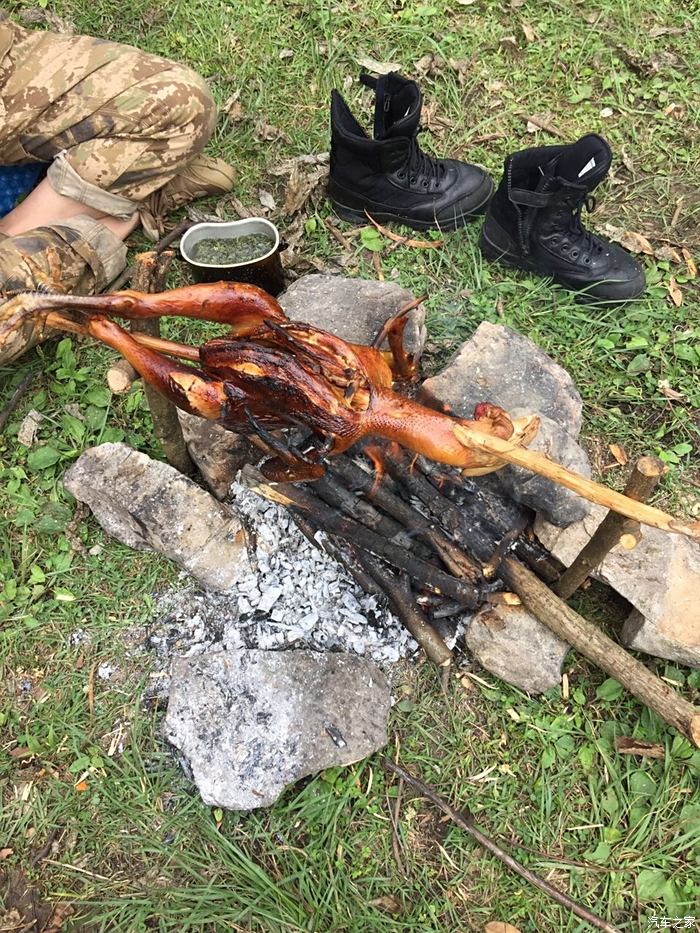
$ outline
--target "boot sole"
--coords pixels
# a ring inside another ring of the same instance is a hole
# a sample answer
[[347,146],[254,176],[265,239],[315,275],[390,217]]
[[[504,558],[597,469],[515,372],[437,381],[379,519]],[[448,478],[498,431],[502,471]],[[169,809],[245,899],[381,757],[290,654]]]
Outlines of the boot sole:
[[[505,249],[490,240],[484,226],[481,232],[479,245],[482,256],[488,261],[497,263],[506,267],[534,273],[541,276],[552,278],[557,285],[575,294],[579,302],[594,304],[617,304],[636,299],[644,293],[646,283],[643,271],[637,280],[629,281],[607,281],[577,288],[552,276],[549,272],[541,269],[534,261],[524,258]],[[584,290],[604,285],[608,293],[604,296],[598,296]]]
[[[368,205],[367,209],[374,220],[384,223],[394,223],[409,227],[416,230],[424,231],[435,229],[447,232],[454,231],[477,219],[484,214],[493,192],[493,187],[491,183],[483,200],[468,212],[461,212],[449,220],[420,221],[386,211],[375,211]],[[364,210],[350,207],[330,197],[330,199],[336,214],[342,219],[356,225],[367,225],[368,217]]]

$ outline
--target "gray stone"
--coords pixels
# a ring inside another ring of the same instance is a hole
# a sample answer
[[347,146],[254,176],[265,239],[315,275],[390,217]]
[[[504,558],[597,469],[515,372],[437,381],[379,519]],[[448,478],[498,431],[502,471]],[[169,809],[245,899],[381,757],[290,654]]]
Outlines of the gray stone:
[[[279,300],[286,313],[291,319],[305,322],[330,332],[350,342],[361,344],[370,344],[386,320],[397,313],[401,307],[414,299],[414,295],[396,283],[320,274],[310,274],[300,278],[287,289]],[[404,346],[408,352],[421,354],[426,341],[425,312],[422,306],[409,312],[407,325],[404,334]]]
[[462,345],[440,373],[425,382],[422,391],[427,395],[447,404],[459,416],[472,418],[475,403],[492,402],[507,410],[523,408],[532,413],[546,416],[559,424],[574,438],[578,437],[582,422],[582,400],[569,374],[526,337],[504,326],[482,322],[469,340]]
[[[517,502],[534,509],[556,525],[566,525],[584,518],[588,513],[590,504],[572,491],[524,468],[513,466],[507,466],[495,474],[504,490]],[[528,447],[543,453],[556,462],[589,478],[592,472],[586,452],[567,431],[549,417],[541,415],[540,427],[537,435]],[[515,418],[528,414],[525,409],[513,408],[510,413]]]
[[166,556],[192,575],[203,587],[225,592],[232,588],[242,574],[249,570],[244,530],[238,517],[207,492],[166,463],[155,460],[122,444],[103,444],[85,451],[65,475],[64,486],[76,499],[87,504],[106,533],[130,547],[141,550],[153,550]]
[[[642,539],[634,549],[614,548],[592,575],[609,585],[632,604],[634,610],[623,627],[621,639],[628,647],[696,668],[700,667],[700,545],[684,537],[642,525]],[[558,528],[538,518],[535,524],[535,532],[545,546],[567,566],[573,561],[605,516],[607,510],[595,504],[587,517],[565,529]]]
[[272,805],[288,785],[328,767],[352,764],[386,745],[390,695],[389,685],[379,668],[367,660],[343,653],[319,653],[306,650],[275,652],[242,649],[174,660],[168,709],[165,721],[165,734],[186,758],[204,803],[234,810],[248,810]]
[[178,414],[189,453],[209,488],[219,500],[226,498],[231,484],[244,464],[260,458],[251,454],[250,446],[244,437],[225,429],[215,422],[178,410]]
[[561,680],[561,670],[569,646],[529,613],[524,607],[497,604],[480,610],[470,621],[466,635],[466,644],[473,657],[486,669],[501,679],[531,694],[540,694],[559,684]]

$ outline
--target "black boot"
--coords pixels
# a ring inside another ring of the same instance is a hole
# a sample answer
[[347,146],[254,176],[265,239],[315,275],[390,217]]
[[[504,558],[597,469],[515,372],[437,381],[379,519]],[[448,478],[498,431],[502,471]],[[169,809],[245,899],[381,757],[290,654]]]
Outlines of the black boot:
[[512,154],[505,159],[504,175],[490,204],[481,235],[480,247],[485,258],[510,266],[552,277],[558,284],[581,293],[586,299],[604,301],[626,301],[640,296],[646,287],[643,268],[623,249],[587,231],[581,223],[581,208],[594,209],[594,200],[591,193],[605,178],[610,167],[612,153],[606,141],[596,134],[589,134],[572,145],[533,148]]
[[456,229],[484,211],[493,188],[491,180],[481,168],[462,162],[432,158],[420,149],[417,139],[422,99],[418,85],[394,72],[376,79],[361,74],[361,82],[376,91],[374,126],[374,138],[370,139],[354,117],[340,93],[332,91],[330,176],[328,194],[339,216],[352,222],[367,223],[366,210],[378,221],[398,222],[420,230],[436,227],[446,230]]

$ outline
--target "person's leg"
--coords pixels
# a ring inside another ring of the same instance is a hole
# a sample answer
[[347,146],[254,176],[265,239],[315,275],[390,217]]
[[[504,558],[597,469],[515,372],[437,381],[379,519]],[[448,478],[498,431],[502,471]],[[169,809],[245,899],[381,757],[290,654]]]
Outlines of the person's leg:
[[[121,241],[138,222],[138,211],[146,199],[160,195],[160,205],[170,206],[160,190],[169,185],[177,190],[189,167],[203,161],[199,154],[213,131],[216,110],[205,82],[189,69],[131,48],[84,37],[70,37],[31,33],[13,25],[16,35],[11,51],[0,61],[0,86],[8,117],[0,127],[0,165],[33,160],[51,161],[47,179],[3,221],[0,233],[11,234],[0,242],[0,293],[7,297],[20,291],[47,289],[60,292],[93,292],[104,288],[125,265],[126,251]],[[45,335],[26,330],[11,348],[0,346],[0,363],[7,362]],[[218,191],[230,190],[232,179],[224,164],[214,172]],[[185,187],[182,203],[199,193],[212,192],[194,172],[194,195]],[[157,222],[159,211],[148,205]]]
[[65,221],[77,215],[84,215],[99,220],[120,239],[125,239],[139,224],[139,214],[135,211],[130,218],[124,219],[113,217],[56,192],[49,180],[45,178],[29,194],[22,202],[0,220],[0,233],[9,236],[17,236],[44,224]]

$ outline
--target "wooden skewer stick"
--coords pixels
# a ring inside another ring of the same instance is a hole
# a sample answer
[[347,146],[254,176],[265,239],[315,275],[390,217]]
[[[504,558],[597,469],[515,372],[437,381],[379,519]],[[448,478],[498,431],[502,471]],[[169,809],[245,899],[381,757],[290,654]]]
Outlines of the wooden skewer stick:
[[571,471],[539,452],[515,446],[510,442],[456,423],[454,430],[455,435],[464,446],[497,456],[505,462],[514,464],[530,470],[574,491],[583,498],[616,511],[629,518],[666,531],[685,535],[695,540],[700,540],[700,521],[688,525],[661,510],[637,501]]
[[[565,601],[569,598],[615,546],[619,544],[629,549],[630,543],[633,548],[638,540],[639,524],[614,511],[609,511],[591,538],[553,588],[554,592]],[[640,458],[634,466],[623,493],[630,499],[641,502],[645,501],[654,490],[665,470],[664,464],[660,459],[648,456]]]
[[[200,363],[199,352],[198,348],[141,333],[132,332],[131,336],[139,344],[167,355]],[[46,324],[52,328],[85,336],[89,335],[89,331],[84,324],[66,317],[59,312],[50,312],[46,317]]]

